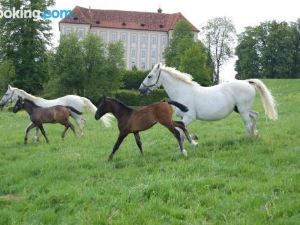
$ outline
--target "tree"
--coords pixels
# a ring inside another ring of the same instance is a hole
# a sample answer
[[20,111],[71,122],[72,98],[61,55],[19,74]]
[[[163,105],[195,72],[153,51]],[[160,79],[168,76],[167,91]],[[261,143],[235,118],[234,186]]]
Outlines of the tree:
[[121,84],[122,76],[122,71],[125,67],[124,54],[124,48],[123,44],[120,40],[119,42],[116,42],[108,44],[107,50],[108,52],[106,60],[106,76],[107,80],[104,91],[109,94],[116,90],[120,88]]
[[236,48],[236,53],[238,57],[236,64],[236,69],[239,75],[243,78],[252,78],[256,77],[261,78],[288,78],[297,77],[297,65],[299,65],[299,49],[300,37],[297,38],[297,29],[294,24],[290,25],[285,22],[268,21],[260,24],[259,26],[253,27],[249,27],[239,36],[238,45]]
[[[90,33],[82,40],[80,41],[74,32],[73,34],[62,36],[58,47],[51,57],[51,55],[49,57],[49,61],[51,78],[47,85],[47,92],[56,96],[71,93],[88,97],[95,101],[96,101],[104,94],[110,94],[120,88],[121,84],[121,72],[123,69],[125,64],[124,59],[124,50],[122,42],[117,42],[106,45],[97,35]],[[53,92],[53,87],[55,91]]]
[[204,38],[204,42],[208,50],[209,56],[212,64],[211,67],[213,70],[213,79],[215,83],[219,83],[220,68],[229,58],[233,56],[233,47],[236,36],[236,30],[230,18],[224,17],[218,17],[208,21],[207,25],[203,28]]
[[97,98],[99,94],[104,92],[102,89],[104,85],[102,84],[106,82],[107,78],[106,77],[106,72],[105,65],[106,67],[105,49],[105,45],[101,39],[95,34],[89,33],[86,37],[82,42],[84,63],[84,85],[85,95],[93,99]]
[[6,60],[1,63],[0,64],[0,93],[4,93],[2,92],[6,91],[8,84],[10,84],[11,80],[14,80],[15,78],[15,69],[13,65],[13,62],[9,60]]
[[291,27],[293,31],[294,35],[295,47],[293,50],[293,64],[292,73],[293,77],[298,78],[300,77],[300,18],[295,22],[291,23]]
[[164,51],[164,56],[166,65],[172,67],[179,68],[180,64],[180,57],[181,59],[183,53],[194,41],[194,36],[192,31],[191,26],[186,20],[180,20],[176,25],[172,34],[172,38],[171,38],[169,46],[166,47]]
[[[0,48],[1,50],[0,61],[6,60],[10,60],[13,64],[16,74],[11,82],[11,83],[32,93],[36,93],[42,90],[42,84],[47,78],[47,71],[45,66],[46,58],[46,46],[50,44],[51,33],[50,20],[31,18],[8,18],[2,17],[0,20]],[[13,1],[9,0],[0,0],[1,9],[4,10],[8,9],[12,10],[14,8],[17,10],[22,8],[24,10],[38,10],[43,11],[54,4],[53,0],[41,0],[29,1],[17,0]]]
[[58,77],[59,83],[58,82],[60,94],[64,94],[71,93],[80,95],[84,95],[84,86],[85,82],[84,78],[85,70],[85,63],[83,55],[83,48],[81,43],[80,43],[76,34],[71,34],[66,36],[62,36],[58,47],[55,56],[55,64],[53,65],[55,68],[55,73]]
[[201,42],[194,39],[194,34],[192,30],[191,25],[185,20],[181,20],[175,26],[169,46],[165,49],[164,54],[165,61],[167,66],[175,67],[182,71],[193,75],[195,80],[201,84],[207,86],[211,83],[211,72],[207,62],[208,61],[207,54],[206,50],[204,46]]
[[191,45],[188,49],[186,49],[181,59],[179,68],[180,70],[193,75],[194,80],[204,86],[209,86],[211,83],[211,71],[209,67],[207,65],[207,54],[205,54],[205,50],[203,45],[199,42],[196,42]]
[[238,40],[239,44],[236,48],[235,53],[238,57],[238,58],[235,65],[235,69],[238,73],[239,77],[243,79],[252,78],[261,78],[260,63],[258,45],[258,38],[257,34],[258,34],[257,28],[247,27],[246,27],[245,31],[241,34],[239,36]]

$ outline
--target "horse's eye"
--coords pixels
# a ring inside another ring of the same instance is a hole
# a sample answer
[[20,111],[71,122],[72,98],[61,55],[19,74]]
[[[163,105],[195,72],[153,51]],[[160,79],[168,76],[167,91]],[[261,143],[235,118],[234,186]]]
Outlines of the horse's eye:
[[149,74],[148,79],[151,79],[152,77],[152,75],[150,75]]

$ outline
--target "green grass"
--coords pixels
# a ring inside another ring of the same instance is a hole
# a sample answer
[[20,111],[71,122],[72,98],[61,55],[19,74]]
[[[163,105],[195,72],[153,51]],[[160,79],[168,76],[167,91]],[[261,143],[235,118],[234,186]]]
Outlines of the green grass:
[[47,125],[45,129],[51,142],[48,146],[41,136],[41,143],[35,145],[31,137],[27,146],[23,144],[24,129],[28,123],[27,115],[23,113],[14,114],[6,111],[0,112],[0,224],[73,224],[216,224],[285,224],[299,224],[300,216],[300,80],[266,80],[267,85],[273,92],[279,104],[279,120],[275,122],[269,121],[264,115],[261,103],[258,97],[254,109],[260,113],[258,124],[260,137],[256,140],[246,139],[241,119],[235,113],[225,120],[214,122],[197,121],[189,126],[190,132],[199,135],[199,145],[196,149],[186,143],[186,148],[189,154],[186,158],[179,154],[175,139],[166,129],[158,125],[147,131],[141,133],[145,154],[141,156],[132,135],[126,139],[112,162],[106,162],[118,134],[116,123],[110,128],[105,128],[93,119],[93,115],[88,114],[84,138],[75,138],[72,132],[68,132],[64,142],[60,138],[63,127],[59,125]]

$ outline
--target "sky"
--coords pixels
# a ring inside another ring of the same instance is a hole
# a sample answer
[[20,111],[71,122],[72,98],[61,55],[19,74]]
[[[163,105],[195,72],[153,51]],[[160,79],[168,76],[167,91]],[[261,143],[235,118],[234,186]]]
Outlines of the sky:
[[[235,26],[238,34],[243,31],[245,27],[258,25],[262,22],[270,20],[283,21],[296,21],[300,16],[300,0],[205,0],[207,1],[199,0],[56,0],[55,9],[73,9],[76,5],[88,8],[89,6],[93,9],[109,9],[133,11],[156,12],[159,7],[163,10],[164,13],[173,13],[180,12],[195,26],[199,29],[205,25],[208,20],[217,17],[225,16],[231,18]],[[224,65],[221,71],[221,75],[224,80],[232,79],[236,73],[234,70],[235,57]],[[59,37],[59,32],[58,25],[59,19],[55,19],[51,21],[54,34],[53,41],[54,45],[57,45]]]

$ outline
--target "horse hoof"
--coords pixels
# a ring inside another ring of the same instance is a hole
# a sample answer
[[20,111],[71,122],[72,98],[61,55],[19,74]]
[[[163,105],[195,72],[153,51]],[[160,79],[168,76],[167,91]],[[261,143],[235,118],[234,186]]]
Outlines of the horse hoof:
[[186,150],[184,149],[183,148],[182,153],[186,158],[187,156],[188,155]]
[[194,140],[193,141],[192,139],[191,144],[196,147],[197,145],[198,147],[198,142]]

